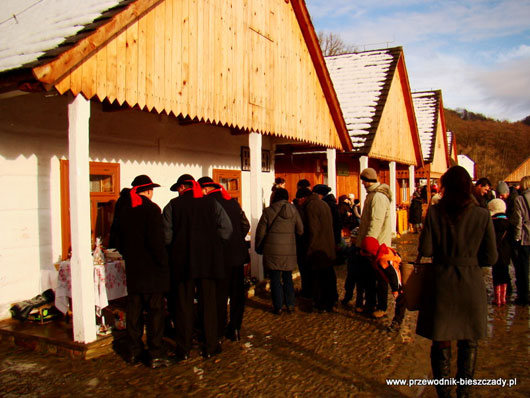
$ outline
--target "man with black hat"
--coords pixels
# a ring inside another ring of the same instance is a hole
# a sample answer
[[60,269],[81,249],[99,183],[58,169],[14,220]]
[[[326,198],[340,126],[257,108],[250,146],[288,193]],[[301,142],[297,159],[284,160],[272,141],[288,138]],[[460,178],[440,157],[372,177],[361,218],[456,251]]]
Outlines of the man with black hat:
[[[329,207],[314,190],[310,195],[306,196],[301,207],[301,213],[304,226],[304,245],[306,252],[306,260],[311,270],[313,286],[312,296],[315,307],[320,311],[332,312],[335,303],[337,299],[336,286],[336,279],[333,267],[333,264],[336,257],[332,215]],[[299,191],[297,197],[303,198],[304,193]]]
[[[390,215],[391,193],[389,186],[385,184],[379,183],[376,171],[372,168],[367,168],[361,171],[360,179],[367,192],[361,216],[360,224],[356,241],[356,245],[360,250],[362,242],[366,237],[374,237],[379,243],[391,247],[392,232]],[[366,309],[371,311],[373,310],[372,316],[376,318],[381,318],[386,314],[387,306],[388,288],[388,284],[383,278],[379,278],[371,264],[366,258],[359,257],[364,260],[361,266],[364,270],[363,274],[366,287]]]
[[161,186],[152,181],[147,175],[139,175],[133,180],[131,190],[120,198],[121,202],[116,209],[112,229],[116,235],[117,248],[125,260],[128,296],[128,300],[126,316],[127,321],[128,349],[127,360],[134,365],[143,357],[144,347],[142,340],[144,328],[143,312],[147,311],[147,337],[148,355],[146,360],[149,367],[156,368],[169,365],[162,347],[162,340],[164,329],[164,294],[169,288],[169,272],[167,262],[167,255],[164,245],[164,236],[161,212],[159,206],[152,202],[153,188]]
[[232,232],[232,226],[229,218],[222,206],[213,197],[204,197],[200,186],[190,174],[183,174],[170,189],[178,192],[179,196],[171,200],[163,210],[165,242],[169,247],[169,260],[174,301],[175,339],[177,347],[177,358],[188,359],[191,347],[193,326],[193,305],[196,289],[205,345],[202,353],[204,357],[208,358],[220,352],[221,348],[218,341],[218,329],[216,295],[216,280],[225,278],[222,244],[222,240],[227,240]]
[[[226,277],[218,280],[217,291],[218,308],[219,338],[225,336],[233,341],[240,341],[240,331],[243,317],[246,298],[244,282],[244,264],[249,262],[248,246],[245,241],[245,237],[250,229],[250,224],[245,214],[237,200],[231,198],[223,186],[214,182],[210,177],[206,176],[198,180],[205,195],[212,197],[218,201],[229,216],[233,229],[232,233],[223,247],[224,261]],[[227,325],[227,301],[230,297],[230,320]]]

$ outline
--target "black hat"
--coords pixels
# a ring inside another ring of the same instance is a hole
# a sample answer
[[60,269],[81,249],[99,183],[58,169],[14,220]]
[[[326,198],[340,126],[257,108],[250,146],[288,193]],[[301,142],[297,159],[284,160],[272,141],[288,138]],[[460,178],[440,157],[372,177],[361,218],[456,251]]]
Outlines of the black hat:
[[326,196],[331,190],[332,189],[328,186],[324,184],[318,184],[314,186],[312,191],[320,195]]
[[146,175],[140,175],[136,177],[135,177],[131,184],[132,187],[138,187],[136,190],[137,193],[143,192],[149,190],[150,190],[156,187],[160,187],[160,185],[152,182],[151,178]]
[[184,174],[180,176],[175,184],[173,184],[170,188],[171,191],[178,191],[178,187],[183,184],[191,186],[193,184],[192,183],[188,181],[194,181],[195,179],[189,174]]
[[297,188],[309,188],[311,186],[310,182],[306,179],[300,179],[297,184]]
[[201,186],[203,188],[207,186],[209,186],[218,189],[220,188],[220,185],[214,182],[213,179],[207,176],[206,176],[199,178],[197,181]]
[[296,198],[298,199],[310,196],[312,191],[305,187],[298,189],[298,191],[296,193]]

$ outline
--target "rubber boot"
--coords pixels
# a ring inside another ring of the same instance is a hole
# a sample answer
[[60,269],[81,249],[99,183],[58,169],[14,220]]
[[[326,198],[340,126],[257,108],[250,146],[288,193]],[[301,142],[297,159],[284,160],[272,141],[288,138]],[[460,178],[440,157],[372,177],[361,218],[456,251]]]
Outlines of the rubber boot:
[[501,291],[500,296],[501,304],[504,305],[506,304],[507,290],[507,284],[502,284],[501,287]]
[[495,285],[494,288],[494,293],[495,297],[492,303],[493,304],[499,306],[501,305],[501,285]]
[[[441,348],[434,344],[431,347],[431,365],[433,373],[433,379],[450,379],[451,346]],[[439,398],[449,398],[451,395],[451,390],[449,385],[437,385],[436,390]]]
[[456,378],[458,383],[457,392],[457,398],[467,398],[471,396],[471,386],[462,383],[462,380],[468,381],[473,379],[477,355],[477,342],[473,340],[458,340],[458,347],[457,370]]

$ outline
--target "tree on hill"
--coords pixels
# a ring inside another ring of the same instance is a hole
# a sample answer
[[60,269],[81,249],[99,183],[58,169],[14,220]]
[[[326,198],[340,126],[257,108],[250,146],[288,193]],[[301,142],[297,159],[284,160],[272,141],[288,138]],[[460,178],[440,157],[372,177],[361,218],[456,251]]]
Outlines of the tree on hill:
[[[473,113],[444,109],[444,113],[447,129],[455,134],[457,146],[457,152],[468,156],[476,162],[477,177],[488,177],[496,186],[496,182],[503,179],[526,159],[530,156],[530,126],[519,122],[513,123],[485,118],[476,118]],[[467,119],[462,118],[462,114],[467,114]]]
[[339,35],[331,32],[326,33],[320,30],[317,35],[318,41],[322,52],[324,56],[330,56],[356,52],[355,46],[349,45],[344,42]]

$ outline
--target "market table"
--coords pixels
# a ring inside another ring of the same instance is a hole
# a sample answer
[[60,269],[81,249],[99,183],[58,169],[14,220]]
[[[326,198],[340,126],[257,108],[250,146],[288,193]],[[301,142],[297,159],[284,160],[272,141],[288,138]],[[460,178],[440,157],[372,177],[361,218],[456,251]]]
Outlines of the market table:
[[[107,261],[104,265],[94,265],[94,290],[96,310],[97,315],[100,316],[102,309],[108,306],[108,301],[127,296],[125,265],[123,260]],[[71,287],[71,278],[70,261],[66,260],[59,263],[57,288],[55,294],[55,307],[65,314],[70,309]]]

